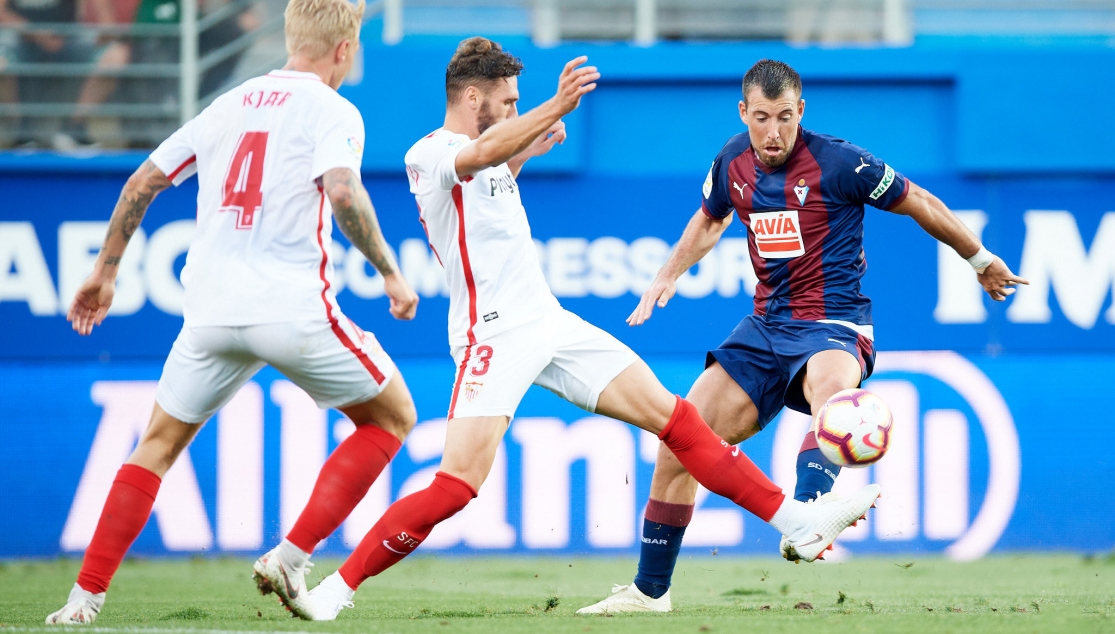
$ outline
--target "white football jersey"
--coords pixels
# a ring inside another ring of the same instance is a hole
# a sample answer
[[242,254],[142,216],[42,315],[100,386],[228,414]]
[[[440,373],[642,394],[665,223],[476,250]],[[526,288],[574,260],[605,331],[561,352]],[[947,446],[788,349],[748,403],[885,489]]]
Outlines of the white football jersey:
[[560,307],[543,275],[515,178],[506,163],[485,169],[464,180],[458,179],[455,164],[456,155],[471,142],[468,136],[439,129],[417,142],[405,156],[411,191],[415,196],[430,245],[444,267],[450,292],[449,341],[451,346],[471,345],[504,330],[541,317],[549,310]]
[[149,158],[177,186],[194,174],[198,175],[197,226],[182,273],[184,322],[192,326],[239,326],[287,321],[336,319],[340,312],[336,304],[331,252],[332,209],[317,180],[332,168],[349,168],[359,176],[364,142],[364,126],[358,110],[313,73],[279,70],[250,80],[217,98],[209,107],[163,142]]

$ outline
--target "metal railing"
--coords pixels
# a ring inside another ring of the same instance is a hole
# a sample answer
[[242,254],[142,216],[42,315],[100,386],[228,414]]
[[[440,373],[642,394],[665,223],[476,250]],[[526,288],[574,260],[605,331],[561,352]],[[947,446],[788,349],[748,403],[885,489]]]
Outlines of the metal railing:
[[[95,139],[110,147],[151,147],[231,86],[284,63],[283,16],[286,0],[169,0],[180,11],[176,23],[97,24],[76,23],[0,24],[0,148],[21,140],[35,146],[51,146],[51,135],[77,116],[102,125]],[[664,40],[781,40],[800,43],[910,44],[916,34],[950,35],[1032,33],[1115,35],[1115,0],[374,0],[368,3],[365,17],[382,19],[382,42],[394,45],[410,34],[529,36],[540,46],[552,46],[564,41],[608,40],[647,45]],[[124,43],[131,50],[127,63],[108,65],[95,61],[34,61],[5,58],[24,38],[44,30],[74,40]],[[77,85],[92,77],[116,82],[112,98],[93,104],[77,104]],[[248,10],[258,15],[256,26],[231,37],[214,37]],[[18,93],[19,99],[5,97],[5,91]],[[350,78],[361,75],[359,62]]]
[[[831,42],[878,42],[904,46],[912,41],[911,0],[383,0],[383,43],[397,44],[405,33],[445,33],[447,22],[463,32],[469,30],[483,31],[494,11],[504,16],[503,25],[517,22],[505,17],[518,10],[521,34],[530,36],[539,46],[552,46],[564,41],[603,40],[631,41],[639,45],[649,45],[661,40],[729,40],[752,39]],[[438,13],[450,12],[466,19],[453,21],[439,19]],[[474,20],[467,21],[471,9]]]
[[[199,14],[198,0],[178,0],[178,23],[93,24],[72,22],[62,23],[0,24],[0,84],[18,97],[0,99],[0,146],[18,143],[30,147],[51,147],[68,122],[78,117],[89,126],[89,137],[107,147],[149,147],[161,141],[234,82],[279,66],[286,59],[282,38],[284,0],[230,0]],[[30,61],[18,58],[18,52],[34,45],[24,40],[31,35],[44,32],[103,51],[106,44],[126,47],[128,61],[124,64],[105,64],[94,58],[87,61]],[[90,79],[112,82],[109,98],[97,103],[78,104],[76,96]],[[226,38],[229,23],[248,11],[259,17],[256,27]],[[4,53],[17,53],[11,61]]]
[[783,40],[798,43],[873,43],[896,46],[911,44],[915,35],[983,34],[992,35],[1025,35],[1042,34],[1115,36],[1115,0],[382,0],[383,18],[382,41],[390,46],[413,34],[483,34],[529,36],[540,46],[551,46],[563,41],[596,40],[629,41],[641,46],[663,40]]

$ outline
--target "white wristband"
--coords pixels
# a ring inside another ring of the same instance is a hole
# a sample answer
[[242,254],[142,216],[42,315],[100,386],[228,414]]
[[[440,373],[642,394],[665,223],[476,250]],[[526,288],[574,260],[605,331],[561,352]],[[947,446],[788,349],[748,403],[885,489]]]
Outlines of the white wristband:
[[981,274],[994,262],[995,256],[982,245],[979,250],[975,255],[967,258],[968,263],[973,267],[977,274]]

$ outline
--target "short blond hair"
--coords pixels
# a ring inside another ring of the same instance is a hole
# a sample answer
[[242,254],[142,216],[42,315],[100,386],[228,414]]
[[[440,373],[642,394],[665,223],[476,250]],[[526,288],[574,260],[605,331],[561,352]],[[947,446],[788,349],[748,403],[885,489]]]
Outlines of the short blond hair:
[[359,0],[355,3],[345,0],[290,0],[285,12],[285,36],[288,55],[300,54],[315,60],[328,56],[338,44],[347,39],[357,45],[365,6],[365,0]]

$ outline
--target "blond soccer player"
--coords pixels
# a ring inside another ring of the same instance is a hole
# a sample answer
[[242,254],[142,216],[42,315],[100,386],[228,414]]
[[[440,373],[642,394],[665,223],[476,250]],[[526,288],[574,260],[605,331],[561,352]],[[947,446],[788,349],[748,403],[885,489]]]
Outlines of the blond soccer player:
[[376,339],[345,317],[335,299],[331,235],[333,221],[383,276],[392,314],[399,319],[412,319],[419,299],[398,272],[359,177],[364,137],[359,111],[336,92],[354,60],[364,5],[341,0],[292,0],[286,10],[286,40],[289,57],[286,67],[248,81],[221,96],[159,146],[127,182],[112,215],[106,239],[92,273],[76,294],[68,318],[79,333],[87,336],[104,318],[112,302],[117,269],[127,244],[156,194],[198,175],[197,226],[182,275],[184,325],[165,363],[149,428],[115,478],[67,605],[46,618],[48,624],[92,624],[103,606],[107,588],[125,554],[146,524],[163,476],[205,422],[265,365],[270,364],[313,397],[319,407],[340,409],[356,426],[355,432],[337,447],[322,469],[304,511],[284,541],[254,564],[259,590],[277,593],[295,609],[307,599],[303,575],[314,547],[335,530],[367,492],[416,421],[415,407],[404,381]]

